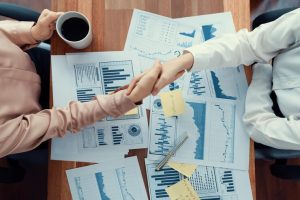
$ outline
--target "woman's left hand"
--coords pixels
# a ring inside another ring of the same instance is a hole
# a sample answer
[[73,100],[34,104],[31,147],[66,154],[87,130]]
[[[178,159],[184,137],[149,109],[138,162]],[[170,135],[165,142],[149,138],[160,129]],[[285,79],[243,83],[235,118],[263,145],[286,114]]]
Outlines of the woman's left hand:
[[39,17],[37,22],[31,29],[32,36],[35,40],[39,41],[43,41],[48,39],[51,38],[52,35],[54,30],[55,30],[55,23],[57,19],[62,13],[63,12],[54,12],[47,9],[44,9]]

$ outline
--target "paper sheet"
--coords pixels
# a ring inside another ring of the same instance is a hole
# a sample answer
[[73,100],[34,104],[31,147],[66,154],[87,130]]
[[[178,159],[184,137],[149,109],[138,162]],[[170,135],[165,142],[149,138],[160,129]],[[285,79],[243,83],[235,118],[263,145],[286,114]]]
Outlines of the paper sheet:
[[200,200],[197,193],[196,193],[191,184],[187,179],[184,179],[179,182],[165,189],[168,194],[170,199],[173,200]]
[[197,165],[195,164],[180,163],[172,161],[168,161],[167,165],[187,177],[189,177],[193,174],[197,167]]
[[[253,200],[252,195],[250,182],[248,174],[248,171],[237,170],[198,165],[197,168],[190,178],[187,178],[197,193],[201,200],[218,199],[243,200]],[[168,200],[170,199],[166,191],[166,188],[184,179],[184,178],[180,173],[173,169],[167,166],[163,167],[162,170],[158,171],[155,170],[157,163],[153,162],[149,160],[146,160],[146,166],[149,190],[151,200]]]
[[[140,59],[141,71],[143,71],[153,66],[155,60],[159,59],[162,63],[173,58],[180,56],[185,48],[192,46],[196,42],[199,37],[196,32],[196,28],[195,27],[185,23],[181,23],[170,18],[152,13],[136,9],[134,9],[124,49],[126,51],[132,51],[137,53]],[[171,91],[182,87],[184,83],[182,77],[161,90],[165,91]],[[150,100],[148,97],[147,100],[143,102],[147,109],[150,109]]]
[[130,157],[130,158],[115,160],[105,164],[101,164],[92,165],[75,169],[68,170],[66,171],[69,184],[73,200],[94,200],[98,199],[105,200],[144,200],[148,199],[138,162],[137,157]]
[[160,93],[161,101],[164,114],[166,117],[177,116],[185,112],[185,103],[182,95],[182,91],[180,89],[176,89],[176,90],[165,92]]
[[[247,170],[249,161],[249,138],[244,129],[241,122],[244,111],[244,104],[247,88],[247,83],[243,67],[221,68],[185,74],[182,90],[184,95],[186,111],[181,115],[169,118],[162,112],[161,99],[158,97],[152,97],[151,102],[151,116],[149,129],[149,134],[148,157],[154,160],[161,159],[161,156],[168,152],[174,145],[175,141],[183,131],[188,131],[189,135],[188,141],[182,146],[173,159],[175,161],[238,169]],[[199,44],[205,41],[221,35],[224,33],[235,33],[231,13],[221,13],[204,16],[199,16],[177,19],[177,21],[197,27],[195,35],[198,36],[194,42]]]
[[[84,102],[91,100],[96,95],[102,95],[110,93],[119,87],[128,84],[131,80],[139,71],[138,57],[134,53],[116,52],[95,52],[91,53],[82,53],[70,54],[66,56],[52,56],[52,74],[53,90],[54,106],[61,107],[67,106],[69,101],[74,100]],[[115,158],[121,158],[132,148],[143,148],[147,146],[147,138],[148,128],[145,108],[139,105],[138,112],[122,116],[116,119],[108,116],[100,121],[83,129],[80,133],[74,134],[68,133],[64,138],[56,138],[52,140],[51,159],[60,160],[70,160],[92,162],[103,162]]]

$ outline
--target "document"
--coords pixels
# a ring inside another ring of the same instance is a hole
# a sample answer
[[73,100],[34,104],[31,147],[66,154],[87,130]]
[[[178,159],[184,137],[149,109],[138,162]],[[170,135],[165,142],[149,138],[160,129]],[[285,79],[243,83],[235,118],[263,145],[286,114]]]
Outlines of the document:
[[[185,48],[189,47],[195,44],[195,42],[199,36],[197,36],[196,28],[193,26],[185,23],[181,23],[173,19],[137,9],[134,9],[124,49],[126,51],[132,51],[138,54],[140,59],[141,71],[143,71],[153,66],[155,60],[160,60],[162,63],[173,58],[180,56]],[[181,88],[182,88],[185,79],[181,78],[161,89],[166,92]],[[144,102],[147,109],[150,109],[150,100],[148,97]]]
[[98,199],[105,200],[144,200],[148,199],[144,184],[139,166],[138,161],[136,157],[128,157],[130,158],[115,160],[108,163],[92,165],[75,169],[68,170],[66,171],[69,185],[71,192],[73,200],[94,200]]
[[187,177],[189,177],[193,174],[197,167],[197,165],[193,164],[180,163],[172,161],[170,161],[166,164],[170,167],[174,169],[183,175]]
[[175,184],[170,186],[171,187],[166,188],[166,192],[168,193],[170,199],[173,200],[200,200],[198,196],[190,182],[186,179],[184,179]]
[[[190,178],[186,178],[191,184],[193,188],[197,193],[197,196],[202,200],[219,199],[242,200],[253,200],[250,182],[248,174],[248,171],[237,170],[207,166],[198,165],[195,171]],[[151,200],[168,200],[170,199],[166,189],[167,188],[185,179],[185,177],[175,170],[170,167],[166,165],[159,171],[155,170],[157,163],[146,159],[146,166],[149,190]]]
[[[140,72],[138,58],[134,53],[116,52],[94,52],[92,53],[81,53],[69,54],[65,56],[52,56],[52,76],[53,88],[54,106],[64,107],[72,100],[84,102],[89,101],[96,95],[108,95],[116,89],[129,83],[134,76]],[[52,140],[51,159],[60,160],[68,160],[92,162],[104,162],[107,160],[115,158],[122,158],[131,149],[147,147],[147,138],[148,128],[145,110],[144,106],[139,106],[138,110],[132,111],[118,118],[114,118],[109,116],[94,124],[82,129],[79,133],[68,133],[64,138],[56,138]]]
[[[244,111],[244,105],[247,89],[247,83],[243,66],[235,67],[230,68],[219,68],[212,70],[205,70],[186,74],[183,78],[183,83],[182,88],[185,104],[185,112],[177,116],[169,117],[163,112],[162,101],[161,97],[152,97],[151,102],[151,115],[149,131],[148,158],[154,160],[161,159],[161,155],[165,154],[173,147],[176,140],[183,132],[187,131],[189,135],[187,142],[179,149],[172,160],[175,161],[214,166],[246,170],[248,169],[249,157],[249,136],[245,131],[242,124],[242,118]],[[194,44],[200,44],[215,37],[220,36],[225,33],[235,33],[231,13],[221,13],[219,14],[190,17],[174,20],[185,24],[189,24],[196,28]]]

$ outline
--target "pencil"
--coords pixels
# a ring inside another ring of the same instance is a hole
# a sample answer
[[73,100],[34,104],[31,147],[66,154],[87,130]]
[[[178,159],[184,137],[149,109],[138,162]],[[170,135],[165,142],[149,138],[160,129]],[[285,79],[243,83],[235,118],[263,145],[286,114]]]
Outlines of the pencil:
[[183,144],[186,140],[187,140],[188,136],[186,132],[178,139],[178,144],[177,142],[174,146],[165,156],[158,164],[155,169],[157,171],[159,171],[168,161],[175,153]]

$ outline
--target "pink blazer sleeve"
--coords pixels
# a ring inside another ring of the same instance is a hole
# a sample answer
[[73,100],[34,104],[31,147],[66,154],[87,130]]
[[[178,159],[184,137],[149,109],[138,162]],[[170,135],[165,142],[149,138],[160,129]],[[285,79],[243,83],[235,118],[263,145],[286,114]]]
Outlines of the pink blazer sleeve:
[[39,43],[32,37],[31,30],[32,25],[33,27],[34,22],[24,22],[9,20],[3,20],[5,21],[0,21],[0,31],[4,33],[11,41],[13,43],[19,46],[19,47],[23,47],[29,45],[33,45]]
[[43,110],[35,114],[26,115],[22,115],[5,123],[2,128],[9,134],[2,134],[0,140],[0,158],[6,155],[30,150],[36,147],[42,142],[57,136],[61,137],[64,136],[67,130],[74,132],[76,132],[86,126],[94,123],[109,115],[109,116],[118,117],[136,106],[126,95],[124,91],[121,91],[111,95],[97,96],[96,99],[86,103],[76,102],[70,102],[66,108],[56,108]]

